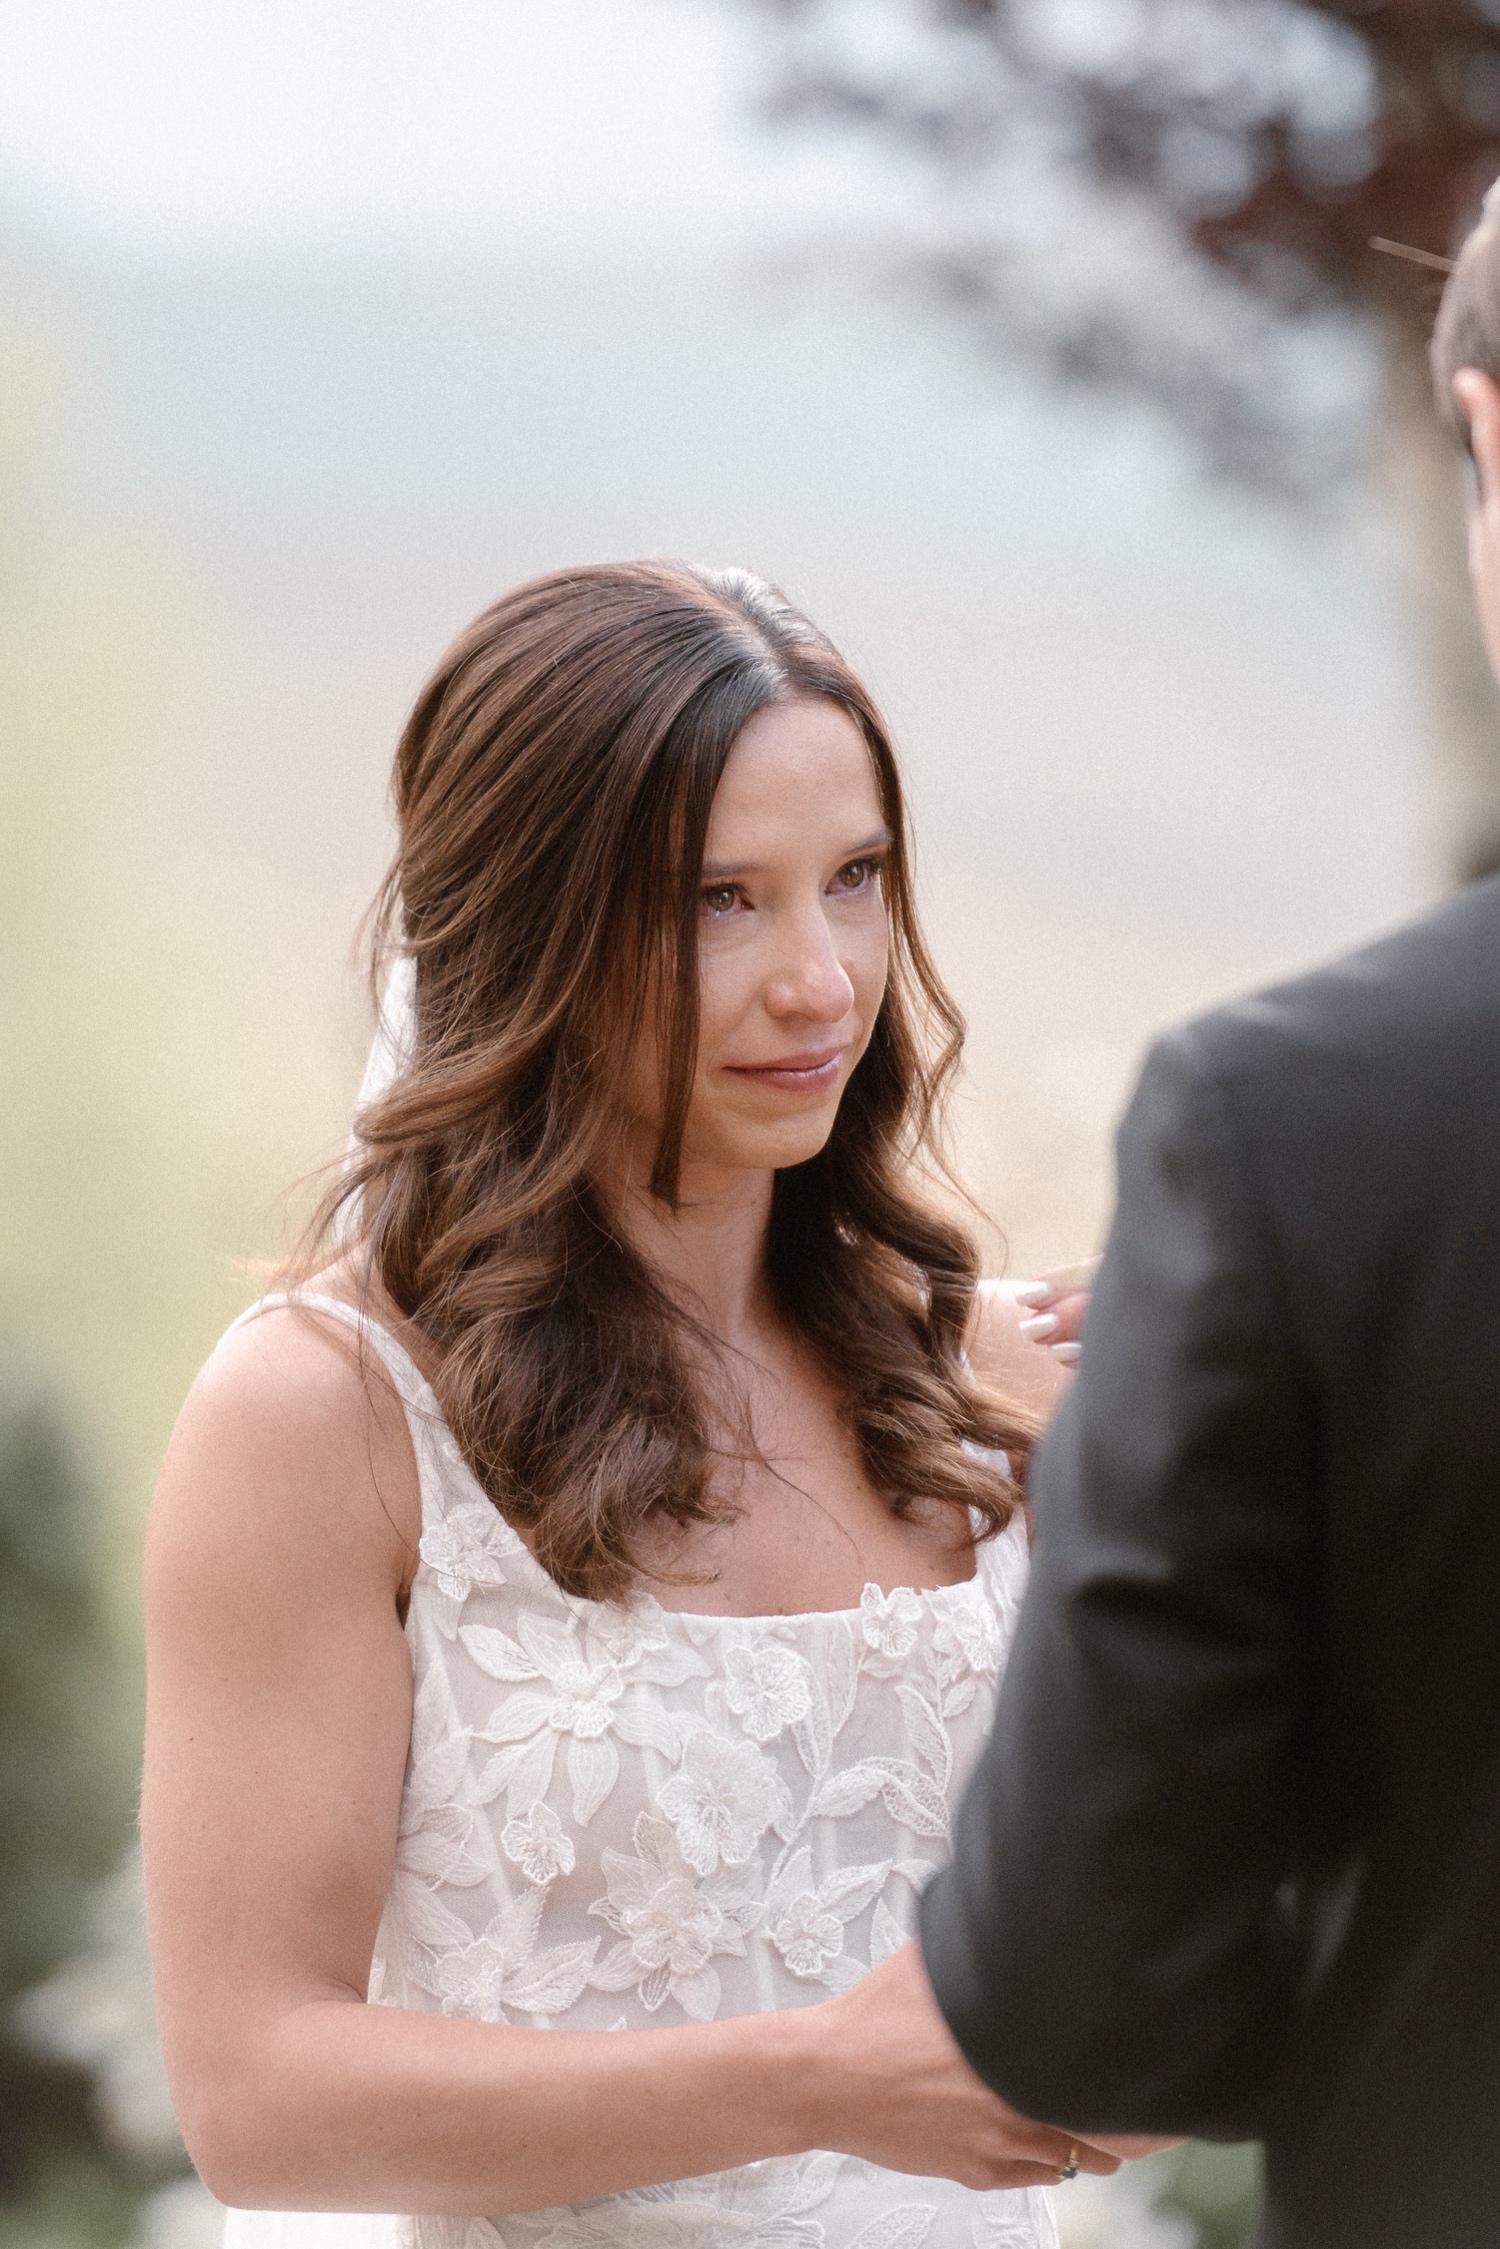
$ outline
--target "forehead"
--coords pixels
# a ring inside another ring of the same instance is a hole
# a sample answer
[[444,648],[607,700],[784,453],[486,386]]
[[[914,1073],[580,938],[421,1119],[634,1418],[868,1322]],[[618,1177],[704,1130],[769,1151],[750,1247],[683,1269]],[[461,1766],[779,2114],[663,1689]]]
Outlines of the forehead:
[[857,724],[841,706],[825,698],[806,697],[779,703],[757,713],[735,739],[713,800],[704,856],[717,861],[738,854],[753,833],[768,842],[815,841],[855,842],[880,827],[883,817],[878,779],[871,752]]

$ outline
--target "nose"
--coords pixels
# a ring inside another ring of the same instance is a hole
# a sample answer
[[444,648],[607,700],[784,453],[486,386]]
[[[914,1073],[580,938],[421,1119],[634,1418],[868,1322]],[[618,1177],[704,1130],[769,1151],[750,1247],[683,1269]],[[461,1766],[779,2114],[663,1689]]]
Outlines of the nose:
[[828,923],[821,911],[815,908],[789,922],[783,947],[765,991],[767,1011],[777,1019],[796,1018],[824,1025],[836,1024],[852,1011],[855,999],[853,983],[837,953]]

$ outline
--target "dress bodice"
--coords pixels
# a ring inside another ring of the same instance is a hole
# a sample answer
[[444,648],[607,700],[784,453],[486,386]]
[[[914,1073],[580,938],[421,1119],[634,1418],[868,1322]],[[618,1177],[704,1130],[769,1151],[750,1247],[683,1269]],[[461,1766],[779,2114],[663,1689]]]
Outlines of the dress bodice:
[[[378,2004],[563,2030],[639,2029],[809,2004],[846,1989],[913,1933],[918,1892],[948,1852],[950,1813],[987,1729],[1028,1566],[1022,1519],[979,1547],[971,1580],[927,1592],[866,1586],[857,1610],[744,1618],[673,1613],[643,1594],[625,1607],[565,1594],[473,1479],[428,1384],[393,1337],[335,1299],[301,1298],[357,1329],[382,1360],[405,1405],[420,1480],[423,1532],[406,1625],[415,1694],[395,1869],[377,1940],[369,1997]],[[1050,2249],[1056,2236],[1045,2189],[978,2194],[950,2182],[891,2173],[852,2157],[818,2152],[518,2218],[405,2220],[412,2249],[989,2249]]]

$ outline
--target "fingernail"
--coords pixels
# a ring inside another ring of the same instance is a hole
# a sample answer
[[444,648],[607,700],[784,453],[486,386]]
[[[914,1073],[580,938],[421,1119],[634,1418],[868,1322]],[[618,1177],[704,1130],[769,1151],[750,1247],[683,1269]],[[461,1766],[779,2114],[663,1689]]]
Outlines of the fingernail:
[[1012,1288],[1010,1293],[1013,1302],[1021,1305],[1036,1306],[1046,1303],[1051,1297],[1053,1292],[1050,1284],[1044,1281],[1036,1281]]
[[1081,1359],[1082,1345],[1074,1340],[1051,1345],[1052,1354],[1066,1365],[1076,1364]]
[[1056,1314],[1046,1313],[1023,1320],[1019,1323],[1020,1333],[1039,1343],[1059,1329],[1060,1321]]

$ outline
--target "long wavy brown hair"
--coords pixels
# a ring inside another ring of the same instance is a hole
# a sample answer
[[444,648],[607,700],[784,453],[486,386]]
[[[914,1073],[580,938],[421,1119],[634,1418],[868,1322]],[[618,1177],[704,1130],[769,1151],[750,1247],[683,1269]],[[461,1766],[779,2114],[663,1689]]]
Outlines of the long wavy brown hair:
[[819,1155],[776,1174],[765,1260],[776,1307],[830,1375],[873,1484],[897,1515],[945,1506],[970,1535],[989,1536],[1010,1519],[1017,1487],[985,1453],[1003,1448],[1019,1473],[1035,1430],[1029,1416],[974,1383],[963,1355],[979,1271],[974,1243],[924,1186],[964,1028],[916,926],[897,761],[872,700],[828,640],[777,591],[745,572],[655,562],[579,568],[513,590],[460,634],[419,697],[398,749],[393,786],[400,846],[375,908],[373,973],[398,952],[415,960],[415,1048],[398,1079],[359,1118],[358,1154],[313,1221],[311,1262],[351,1253],[426,1340],[438,1398],[478,1482],[564,1590],[601,1599],[623,1598],[640,1576],[642,1531],[718,1521],[731,1512],[700,1386],[704,1339],[624,1239],[597,1184],[622,1123],[610,1091],[643,1029],[654,1023],[662,1062],[662,1119],[651,1192],[673,1204],[696,1055],[698,898],[709,807],[734,740],[754,713],[789,697],[826,696],[850,715],[867,743],[893,842],[883,878],[892,941],[890,978],[870,1041]]

